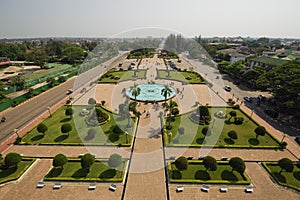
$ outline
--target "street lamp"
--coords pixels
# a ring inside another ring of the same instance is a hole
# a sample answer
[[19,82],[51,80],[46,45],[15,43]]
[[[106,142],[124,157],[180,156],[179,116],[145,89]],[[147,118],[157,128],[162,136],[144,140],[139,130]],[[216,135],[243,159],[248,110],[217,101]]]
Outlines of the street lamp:
[[50,117],[52,117],[51,110],[50,111],[50,106],[48,106],[47,109],[49,113]]
[[16,128],[13,130],[14,132],[17,136],[18,137],[19,137],[18,130],[18,128]]
[[125,132],[126,139],[126,143],[130,142],[128,140],[128,132]]
[[281,144],[284,140],[284,138],[288,135],[284,134],[282,139],[281,142]]

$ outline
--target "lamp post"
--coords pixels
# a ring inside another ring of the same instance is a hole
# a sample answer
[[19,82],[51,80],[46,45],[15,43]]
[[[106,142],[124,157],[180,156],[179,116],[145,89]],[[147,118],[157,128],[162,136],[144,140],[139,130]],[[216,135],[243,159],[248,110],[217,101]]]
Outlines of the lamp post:
[[19,137],[18,130],[20,129],[16,128],[13,130],[14,132],[17,136],[18,137]]
[[49,113],[50,117],[52,117],[52,112],[51,114],[50,106],[48,106],[47,109]]
[[283,142],[285,137],[286,137],[286,134],[284,134],[282,139],[281,142],[282,143]]
[[126,143],[128,143],[128,132],[125,132],[126,139]]

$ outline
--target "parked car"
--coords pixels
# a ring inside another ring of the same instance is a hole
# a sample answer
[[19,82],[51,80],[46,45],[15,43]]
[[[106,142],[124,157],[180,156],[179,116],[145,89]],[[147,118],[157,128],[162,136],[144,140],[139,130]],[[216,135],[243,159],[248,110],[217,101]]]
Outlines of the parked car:
[[263,101],[267,98],[263,95],[258,95],[258,99],[261,101]]
[[231,87],[227,85],[225,87],[224,85],[224,90],[230,92],[231,91]]
[[248,96],[246,96],[245,95],[244,100],[250,103],[252,102],[252,98]]

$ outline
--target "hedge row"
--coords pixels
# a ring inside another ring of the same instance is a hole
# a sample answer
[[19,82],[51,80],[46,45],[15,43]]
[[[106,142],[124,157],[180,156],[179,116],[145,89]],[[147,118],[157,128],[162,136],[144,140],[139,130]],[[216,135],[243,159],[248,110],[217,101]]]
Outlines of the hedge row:
[[6,183],[12,181],[19,179],[26,171],[36,160],[35,158],[22,158],[22,161],[29,162],[31,162],[24,168],[23,169],[23,170],[19,172],[18,176],[14,178],[13,177],[9,177],[9,176],[5,178],[2,178],[2,181],[0,178],[0,184]]
[[[300,187],[297,187],[293,185],[291,185],[284,183],[280,182],[278,179],[271,171],[268,167],[267,165],[278,165],[278,163],[276,162],[262,162],[262,165],[272,177],[278,184],[283,186],[286,187],[292,188],[300,192]],[[298,162],[293,162],[294,164],[298,164]]]

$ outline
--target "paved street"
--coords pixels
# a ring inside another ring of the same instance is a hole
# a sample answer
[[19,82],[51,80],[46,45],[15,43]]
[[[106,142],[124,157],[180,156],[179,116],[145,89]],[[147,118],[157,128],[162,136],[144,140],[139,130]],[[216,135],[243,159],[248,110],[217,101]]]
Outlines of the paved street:
[[73,88],[74,78],[72,78],[67,81],[37,96],[22,103],[14,108],[10,108],[0,113],[1,117],[4,116],[7,118],[6,122],[0,124],[0,144],[11,135],[15,133],[12,131],[16,128],[20,129],[25,126],[31,121],[46,111],[47,113],[47,106],[52,107],[63,99],[67,97],[66,93],[68,89]]

